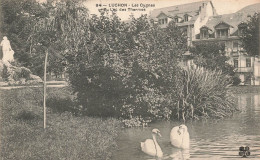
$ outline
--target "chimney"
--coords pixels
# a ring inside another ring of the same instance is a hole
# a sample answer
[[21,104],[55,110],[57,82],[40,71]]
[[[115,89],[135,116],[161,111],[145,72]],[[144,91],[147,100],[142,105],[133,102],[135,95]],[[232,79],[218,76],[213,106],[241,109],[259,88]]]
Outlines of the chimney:
[[198,12],[197,10],[198,14],[202,13],[201,12],[201,7],[200,5]]

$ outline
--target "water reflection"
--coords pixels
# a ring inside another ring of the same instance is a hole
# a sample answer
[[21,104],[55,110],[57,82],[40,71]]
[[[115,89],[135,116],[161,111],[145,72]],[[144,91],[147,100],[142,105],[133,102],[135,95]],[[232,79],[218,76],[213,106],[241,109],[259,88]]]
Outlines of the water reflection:
[[140,146],[140,142],[150,137],[151,130],[154,128],[158,128],[161,132],[163,138],[158,138],[158,142],[162,149],[164,156],[162,159],[171,160],[184,160],[188,159],[192,160],[209,159],[236,159],[240,158],[238,155],[238,148],[241,146],[250,146],[251,155],[248,159],[260,159],[260,95],[250,94],[245,94],[243,95],[237,95],[237,105],[241,110],[241,112],[236,113],[233,117],[218,121],[200,121],[186,123],[190,134],[190,143],[191,145],[190,150],[183,150],[173,147],[170,143],[170,130],[175,126],[180,125],[180,123],[174,122],[160,122],[152,124],[146,128],[138,128],[124,129],[120,135],[118,141],[118,145],[119,149],[113,157],[116,160],[141,160],[156,159],[151,157],[142,152]]
[[189,149],[182,150],[174,148],[172,148],[172,153],[169,157],[173,160],[188,160],[190,158],[190,154]]

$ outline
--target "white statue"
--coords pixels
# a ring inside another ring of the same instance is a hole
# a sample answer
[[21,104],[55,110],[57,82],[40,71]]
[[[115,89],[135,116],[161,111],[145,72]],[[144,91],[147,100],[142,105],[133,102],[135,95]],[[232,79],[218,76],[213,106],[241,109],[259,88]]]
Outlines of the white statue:
[[14,60],[13,56],[14,54],[14,52],[11,47],[10,42],[7,38],[8,37],[4,36],[2,41],[0,45],[2,46],[3,59],[2,57],[3,62],[10,62]]

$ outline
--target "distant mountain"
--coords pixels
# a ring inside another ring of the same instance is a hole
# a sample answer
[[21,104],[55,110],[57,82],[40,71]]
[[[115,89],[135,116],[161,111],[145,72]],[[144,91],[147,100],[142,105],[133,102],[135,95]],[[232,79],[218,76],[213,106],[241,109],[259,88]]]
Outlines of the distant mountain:
[[236,12],[237,13],[242,12],[250,14],[250,15],[256,12],[260,12],[260,3],[255,3],[257,4],[253,4],[245,7]]

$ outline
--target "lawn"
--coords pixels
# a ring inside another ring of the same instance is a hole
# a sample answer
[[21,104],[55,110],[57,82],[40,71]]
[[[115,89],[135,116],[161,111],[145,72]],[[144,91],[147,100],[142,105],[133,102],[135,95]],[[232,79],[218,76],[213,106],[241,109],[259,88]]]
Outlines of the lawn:
[[72,104],[73,104],[70,100],[69,92],[67,88],[48,88],[48,94],[47,127],[44,131],[43,126],[42,88],[21,88],[23,89],[1,90],[1,150],[1,159],[37,160],[50,159],[63,159],[78,160],[76,159],[101,160],[110,159],[113,153],[117,149],[116,140],[120,125],[117,119],[110,118],[106,119],[86,117],[75,116],[69,111],[73,111]]

